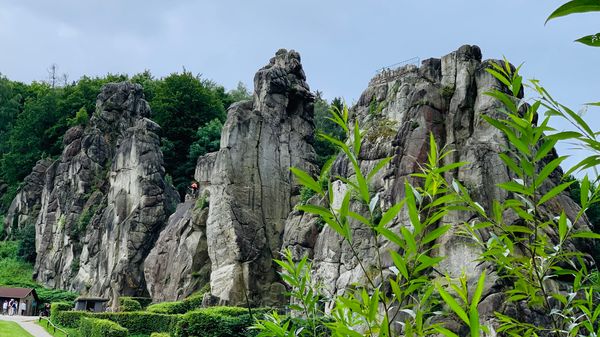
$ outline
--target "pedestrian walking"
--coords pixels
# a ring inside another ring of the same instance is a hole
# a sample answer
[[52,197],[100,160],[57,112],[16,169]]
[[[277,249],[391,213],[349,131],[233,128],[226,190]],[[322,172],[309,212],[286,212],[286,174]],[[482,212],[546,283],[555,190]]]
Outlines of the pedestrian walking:
[[8,301],[5,300],[3,303],[2,308],[2,313],[3,315],[7,315],[8,313]]
[[21,303],[20,301],[19,308],[19,313],[21,316],[25,316],[27,308],[27,306],[25,302],[23,300]]

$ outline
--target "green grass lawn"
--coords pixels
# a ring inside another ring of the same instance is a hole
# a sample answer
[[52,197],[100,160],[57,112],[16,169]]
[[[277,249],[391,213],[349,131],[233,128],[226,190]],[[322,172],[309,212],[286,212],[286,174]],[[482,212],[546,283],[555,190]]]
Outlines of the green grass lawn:
[[0,321],[0,336],[5,337],[33,337],[32,335],[27,332],[16,323],[14,322],[4,321]]

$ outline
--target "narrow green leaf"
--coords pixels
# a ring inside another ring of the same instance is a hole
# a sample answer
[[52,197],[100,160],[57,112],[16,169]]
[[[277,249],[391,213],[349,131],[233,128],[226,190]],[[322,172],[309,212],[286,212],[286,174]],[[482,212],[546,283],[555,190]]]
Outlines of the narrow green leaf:
[[383,235],[385,238],[402,248],[404,248],[405,244],[404,240],[397,234],[389,229],[384,227],[377,227],[376,230],[379,234]]
[[384,167],[394,158],[392,157],[386,157],[388,158],[381,159],[372,170],[368,173],[367,178],[368,182],[369,181]]
[[579,231],[581,232],[576,232],[572,234],[572,237],[577,238],[596,239],[600,239],[600,234],[588,231]]
[[600,11],[600,1],[596,0],[573,0],[564,4],[551,13],[546,20],[546,24],[550,20],[560,17],[566,16],[572,14],[591,12],[596,11]]
[[454,298],[447,292],[438,284],[436,284],[436,288],[446,304],[456,313],[458,317],[462,320],[468,325],[470,324],[470,321],[467,314]]
[[542,145],[539,148],[534,159],[535,162],[539,161],[545,157],[554,147],[558,141],[558,139],[553,138],[552,139],[550,135],[549,139],[546,139]]
[[437,239],[447,232],[452,226],[448,224],[439,227],[429,233],[422,239],[422,243],[423,245],[433,241]]
[[[600,47],[600,32],[596,34],[584,36],[576,40],[575,41],[575,42],[579,42],[586,45],[594,47]],[[593,105],[595,104],[590,104]]]
[[406,200],[402,200],[391,207],[383,214],[381,219],[378,225],[378,227],[383,227],[389,223],[390,221],[394,219],[402,208]]
[[546,165],[538,174],[535,180],[535,186],[536,188],[542,185],[542,184],[548,177],[552,172],[554,172],[563,161],[569,157],[567,156],[564,156],[556,158]]
[[500,153],[499,156],[502,161],[508,166],[510,170],[517,174],[518,176],[522,178],[523,176],[523,172],[521,168],[521,167],[514,162],[514,160],[504,153]]
[[417,209],[416,202],[411,185],[405,179],[405,197],[411,223],[415,229],[420,231],[421,227],[422,228]]
[[563,183],[553,188],[540,199],[537,204],[538,206],[541,205],[554,197],[563,191],[568,187],[576,181],[570,181],[572,182]]
[[354,132],[354,140],[353,138],[354,144],[354,152],[357,158],[359,156],[360,152],[362,139],[357,119],[355,119]]
[[309,174],[302,170],[295,167],[291,167],[290,169],[292,172],[300,182],[303,185],[309,188],[319,194],[322,194],[323,192],[321,185],[314,180]]
[[320,206],[308,204],[303,204],[305,205],[297,205],[296,208],[297,210],[302,211],[307,213],[319,215],[323,217],[332,217],[332,215],[329,209]]
[[404,257],[400,256],[396,251],[390,250],[390,254],[394,263],[394,264],[399,271],[402,276],[407,280],[409,279],[408,271]]
[[417,253],[417,247],[415,238],[414,234],[405,227],[401,227],[400,230],[404,239],[406,243],[406,247],[405,248],[407,252]]
[[561,212],[558,223],[559,231],[559,237],[561,242],[565,240],[568,229],[565,212],[563,212],[565,211]]
[[446,337],[460,337],[460,336],[453,332],[445,328],[439,326],[435,326],[434,329]]

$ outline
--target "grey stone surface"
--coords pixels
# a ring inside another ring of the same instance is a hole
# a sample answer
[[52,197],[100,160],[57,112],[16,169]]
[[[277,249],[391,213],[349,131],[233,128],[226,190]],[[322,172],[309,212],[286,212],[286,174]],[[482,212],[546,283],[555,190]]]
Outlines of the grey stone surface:
[[34,275],[37,281],[51,287],[74,290],[85,294],[108,297],[114,299],[121,295],[146,295],[146,287],[143,271],[143,262],[164,226],[177,197],[172,187],[165,182],[162,156],[158,134],[159,126],[147,118],[150,114],[148,103],[144,100],[141,86],[125,82],[105,85],[98,97],[96,110],[85,128],[80,126],[69,129],[64,138],[64,149],[60,158],[49,165],[44,174],[38,201],[40,207],[36,222],[36,244],[37,256]]

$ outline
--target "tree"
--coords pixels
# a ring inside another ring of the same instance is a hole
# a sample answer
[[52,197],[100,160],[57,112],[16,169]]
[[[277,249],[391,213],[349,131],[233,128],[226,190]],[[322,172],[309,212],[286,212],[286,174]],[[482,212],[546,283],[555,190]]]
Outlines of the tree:
[[191,145],[188,156],[189,160],[197,161],[198,157],[203,155],[207,153],[213,152],[219,150],[221,133],[223,125],[219,119],[214,119],[202,127],[199,127],[196,133],[198,139]]
[[156,83],[150,104],[153,112],[153,118],[162,128],[162,137],[164,158],[166,171],[172,176],[175,185],[182,196],[185,192],[186,188],[192,178],[197,158],[188,157],[190,145],[198,139],[197,130],[216,118],[221,121],[225,121],[225,111],[223,103],[218,94],[218,88],[202,81],[199,77],[194,76],[189,72],[172,74]]

